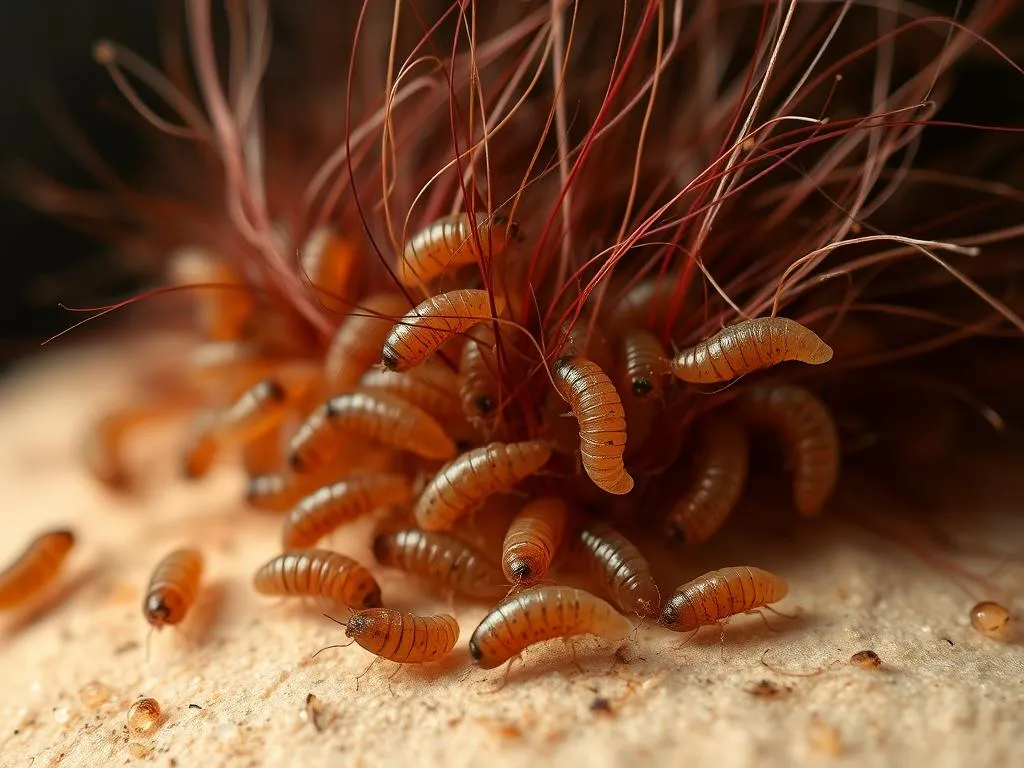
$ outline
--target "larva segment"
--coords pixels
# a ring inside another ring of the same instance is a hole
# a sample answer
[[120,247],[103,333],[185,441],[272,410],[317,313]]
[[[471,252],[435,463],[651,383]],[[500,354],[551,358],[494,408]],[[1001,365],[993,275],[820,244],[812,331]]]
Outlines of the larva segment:
[[812,331],[794,320],[781,317],[765,317],[743,321],[725,328],[713,336],[679,353],[672,363],[672,372],[678,378],[688,383],[709,384],[729,381],[740,376],[770,367],[786,361],[796,361],[813,365],[825,364],[832,359],[832,349]]
[[811,516],[818,514],[833,492],[838,479],[840,462],[840,447],[838,429],[828,407],[808,390],[800,386],[783,384],[767,384],[745,389],[738,400],[741,415],[752,425],[770,428],[777,433],[793,469],[793,484],[795,504],[800,515]]
[[396,318],[402,317],[409,309],[409,300],[397,293],[373,294],[360,302],[359,307],[339,325],[325,358],[325,376],[330,393],[339,393],[354,387],[362,375],[380,360],[380,351],[388,336]]
[[669,629],[678,632],[692,631],[700,627],[717,623],[731,616],[777,602],[786,596],[789,588],[783,579],[767,571],[752,566],[726,567],[709,572],[679,587],[665,603],[659,623]]
[[518,226],[503,215],[495,215],[489,219],[485,214],[475,214],[476,234],[469,214],[461,213],[439,219],[414,235],[406,244],[396,270],[400,281],[407,286],[425,285],[446,272],[463,265],[481,262],[502,255],[510,241],[517,236]]
[[262,566],[254,576],[253,583],[256,591],[266,595],[285,596],[318,597],[345,605],[356,611],[382,605],[380,588],[369,570],[351,558],[329,550],[312,548],[285,551]]
[[460,384],[458,376],[447,367],[442,365],[424,365],[403,373],[379,369],[371,369],[360,379],[360,388],[385,392],[396,396],[416,406],[441,422],[449,422],[463,419],[462,409],[458,394]]
[[487,615],[473,633],[469,642],[469,650],[475,664],[484,669],[494,668],[517,656],[527,647],[546,640],[588,634],[615,641],[623,639],[632,629],[632,623],[606,602],[584,591],[562,586],[538,586],[522,591],[499,604]]
[[316,291],[318,299],[329,309],[336,311],[342,308],[341,300],[345,297],[360,255],[356,247],[331,227],[323,226],[311,231],[299,252],[299,262],[301,270]]
[[187,247],[179,250],[170,257],[169,272],[171,282],[178,286],[204,286],[191,289],[194,294],[196,310],[196,324],[199,331],[210,341],[236,341],[242,337],[255,309],[255,305],[250,293],[245,289],[245,281],[226,261],[200,248]]
[[560,397],[568,403],[579,424],[580,452],[584,469],[597,486],[608,493],[619,495],[630,493],[635,483],[625,468],[623,458],[627,437],[625,415],[620,397],[608,376],[593,362],[585,358],[559,358],[553,371],[556,388]]
[[482,325],[475,329],[463,348],[460,361],[460,373],[461,381],[459,392],[463,413],[470,423],[476,423],[492,415],[499,406],[500,394],[498,363],[495,347],[496,340],[493,328],[488,325]]
[[487,291],[478,289],[460,289],[437,295],[428,299],[406,314],[391,330],[383,346],[382,361],[385,368],[395,371],[406,371],[424,362],[448,339],[464,332],[481,322],[492,318],[489,295]]
[[279,512],[287,511],[296,505],[304,496],[304,489],[295,476],[282,472],[276,472],[252,476],[247,480],[245,495],[246,502],[250,507],[264,511]]
[[355,614],[348,620],[345,634],[366,650],[378,656],[398,663],[417,664],[439,660],[451,652],[459,638],[459,626],[454,617],[446,614],[420,617],[385,608],[372,608]]
[[177,624],[185,619],[197,596],[204,564],[204,558],[198,550],[189,548],[176,550],[164,558],[157,566],[152,575],[143,604],[143,612],[149,624],[155,628]]
[[474,548],[444,533],[424,531],[410,528],[378,534],[372,546],[377,562],[386,567],[396,568],[423,579],[438,588],[470,597],[491,598],[504,595],[506,591],[500,572],[495,564]]
[[492,495],[508,491],[519,482],[542,468],[551,457],[553,447],[550,442],[537,440],[506,444],[497,442],[466,452],[442,468],[428,484],[417,501],[414,513],[419,528],[430,531],[449,529],[456,520],[474,510]]
[[43,533],[32,540],[20,556],[0,574],[0,610],[6,610],[21,605],[40,592],[56,579],[66,558],[76,541],[74,533],[64,528]]
[[545,497],[529,503],[520,510],[510,523],[502,548],[502,566],[504,574],[511,583],[518,586],[527,586],[545,578],[563,539],[568,516],[568,508],[564,500],[559,497]]
[[578,533],[578,548],[592,577],[601,584],[605,592],[622,612],[647,617],[658,616],[661,605],[661,596],[648,562],[631,542],[609,526],[595,521],[584,526]]
[[664,347],[655,335],[641,328],[633,328],[624,332],[620,341],[620,355],[622,376],[620,392],[627,393],[625,397],[640,400],[660,397],[664,388],[664,378],[669,372],[666,362],[666,353]]

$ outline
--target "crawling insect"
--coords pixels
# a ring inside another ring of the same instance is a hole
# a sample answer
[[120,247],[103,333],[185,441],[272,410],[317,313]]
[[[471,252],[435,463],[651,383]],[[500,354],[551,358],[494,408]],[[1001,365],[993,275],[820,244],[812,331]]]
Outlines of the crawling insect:
[[665,603],[659,623],[670,630],[678,632],[694,631],[704,626],[716,624],[736,614],[752,611],[783,599],[788,591],[788,586],[783,579],[767,571],[751,566],[738,566],[712,571],[680,586]]
[[551,496],[538,499],[529,503],[520,510],[510,524],[503,543],[502,552],[502,566],[504,574],[511,583],[518,586],[527,586],[545,578],[563,539],[568,516],[568,508],[563,498]]
[[340,393],[356,385],[360,377],[380,360],[380,351],[390,332],[396,318],[401,317],[409,310],[409,300],[397,293],[373,294],[361,301],[359,310],[345,319],[338,328],[325,357],[324,372],[331,393]]
[[500,596],[505,593],[500,572],[495,564],[474,548],[446,534],[410,528],[378,534],[374,540],[373,551],[377,562],[386,567],[397,568],[419,577],[440,588],[471,597],[487,598]]
[[488,260],[501,255],[518,234],[518,225],[499,213],[489,218],[481,213],[476,214],[474,225],[469,214],[461,213],[439,219],[414,235],[406,244],[396,270],[400,281],[407,286],[425,285],[449,270],[464,265]]
[[147,621],[152,627],[159,629],[167,625],[176,625],[185,619],[193,605],[197,596],[204,564],[203,556],[198,550],[185,548],[174,551],[161,560],[153,572],[143,603],[143,612]]
[[589,567],[590,575],[601,583],[605,591],[623,613],[634,613],[642,617],[654,617],[659,614],[661,606],[661,595],[652,575],[650,565],[635,546],[611,527],[597,521],[586,524],[578,533],[578,547]]
[[438,660],[448,655],[453,649],[459,638],[459,624],[453,617],[446,614],[420,617],[385,608],[372,608],[353,614],[345,624],[345,634],[366,650],[380,657],[402,664],[420,664]]
[[482,325],[473,331],[462,351],[460,363],[460,375],[461,381],[459,392],[463,413],[471,424],[491,415],[498,408],[500,395],[498,373],[498,363],[495,347],[496,340],[494,331],[489,325]]
[[324,549],[294,549],[282,553],[259,568],[253,579],[255,589],[262,594],[284,596],[320,597],[348,606],[355,610],[381,606],[381,590],[371,573],[358,562],[344,555]]
[[632,397],[641,400],[660,396],[664,388],[664,376],[670,372],[665,359],[665,348],[654,334],[641,328],[633,328],[624,332],[620,341],[620,355],[622,375],[622,381],[626,385],[624,391],[628,391]]
[[58,529],[41,534],[30,543],[20,557],[0,574],[0,610],[10,609],[25,603],[54,581],[60,572],[63,563],[76,541],[74,533],[66,529]]

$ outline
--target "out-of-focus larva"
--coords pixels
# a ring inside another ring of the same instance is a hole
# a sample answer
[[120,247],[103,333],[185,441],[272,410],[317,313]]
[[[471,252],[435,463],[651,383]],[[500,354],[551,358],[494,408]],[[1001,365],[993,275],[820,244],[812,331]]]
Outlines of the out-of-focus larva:
[[461,213],[439,219],[414,235],[406,244],[398,264],[397,274],[402,284],[414,286],[428,283],[449,270],[459,266],[487,260],[501,255],[510,241],[516,238],[519,226],[505,215],[496,214],[490,218],[480,213],[476,214],[476,234],[469,214]]
[[606,593],[623,613],[649,617],[657,616],[661,607],[661,596],[648,562],[631,542],[609,526],[595,521],[587,524],[578,533],[578,550],[586,561],[589,571],[593,578],[601,583]]
[[564,638],[582,634],[589,634],[615,641],[623,639],[632,629],[632,623],[606,602],[584,591],[563,586],[536,586],[523,591],[498,604],[482,621],[469,640],[469,651],[476,665],[484,669],[494,668],[518,655],[528,646],[554,638]]
[[428,484],[417,501],[414,512],[417,523],[425,531],[449,529],[456,520],[472,511],[491,495],[508,491],[519,482],[544,466],[550,458],[553,448],[549,441],[537,440],[508,444],[496,442],[464,453],[442,468]]
[[149,423],[177,415],[178,409],[170,404],[155,403],[119,409],[103,416],[86,434],[83,453],[85,465],[95,479],[108,488],[115,490],[124,490],[130,483],[130,478],[124,462],[123,448],[131,433]]
[[459,626],[454,617],[446,614],[420,617],[385,608],[371,608],[354,614],[348,619],[345,634],[366,650],[380,657],[403,664],[419,664],[438,660],[448,655],[459,639]]
[[319,227],[310,233],[300,250],[299,257],[300,268],[316,290],[319,298],[328,309],[337,310],[342,306],[340,299],[344,299],[360,254],[350,241],[342,237],[332,227]]
[[527,586],[545,578],[562,541],[568,517],[568,508],[563,498],[551,496],[538,499],[529,503],[520,510],[510,524],[504,540],[502,551],[502,568],[507,579],[514,585]]
[[148,735],[159,727],[162,717],[162,712],[159,702],[153,698],[141,698],[132,704],[127,713],[127,723],[130,733],[138,735]]
[[983,601],[973,606],[970,612],[970,618],[971,626],[978,632],[987,638],[1003,641],[1008,641],[1014,637],[1014,629],[1011,615],[1007,608],[997,603],[990,601]]
[[614,334],[624,329],[637,327],[657,330],[659,325],[666,320],[677,287],[679,275],[675,272],[660,276],[653,276],[636,284],[611,306],[607,314],[606,325]]
[[221,413],[212,426],[222,441],[241,443],[251,440],[278,426],[288,413],[288,394],[282,384],[275,378],[265,378],[246,390],[240,397]]
[[339,393],[355,386],[362,375],[380,360],[381,350],[396,319],[404,315],[409,309],[409,301],[398,293],[382,293],[372,295],[360,301],[358,309],[341,323],[326,354],[325,361],[325,376],[330,392]]
[[378,534],[374,539],[373,551],[378,563],[386,567],[397,568],[428,581],[435,587],[468,596],[484,598],[502,596],[506,591],[498,567],[474,548],[446,534],[410,528]]
[[411,495],[410,483],[401,475],[389,474],[370,474],[351,478],[321,488],[303,499],[289,513],[285,521],[282,538],[284,549],[296,549],[310,547],[326,535],[340,526],[375,510],[408,501]]
[[626,443],[626,421],[621,399],[610,379],[596,364],[584,357],[567,357],[557,360],[553,373],[558,394],[568,403],[579,424],[580,452],[584,469],[596,485],[606,492],[619,495],[629,493],[633,487],[633,479],[625,469],[622,457]]
[[252,581],[257,592],[268,595],[285,596],[318,597],[345,605],[354,610],[381,606],[381,590],[370,571],[356,561],[344,555],[324,549],[293,549],[280,554],[258,569]]
[[601,327],[595,324],[586,317],[579,317],[566,333],[565,340],[558,353],[557,358],[574,357],[585,358],[592,361],[603,371],[613,370],[615,358],[612,346]]
[[787,361],[795,361],[815,365],[825,364],[832,359],[832,349],[812,331],[794,320],[782,317],[765,317],[743,321],[725,328],[713,336],[679,353],[671,364],[673,375],[687,383],[708,384],[724,382]]
[[749,458],[749,439],[745,428],[730,414],[720,415],[716,412],[700,424],[698,435],[699,447],[693,485],[673,507],[666,519],[666,535],[673,542],[692,545],[706,541],[719,529],[740,499],[746,482]]
[[882,665],[882,660],[875,651],[870,650],[866,650],[855,653],[851,656],[850,663],[863,669],[870,670],[878,670]]
[[381,359],[385,368],[395,371],[405,371],[415,367],[425,361],[450,337],[463,333],[475,325],[491,318],[491,302],[487,291],[478,289],[460,289],[437,295],[421,303],[395,324],[388,335],[384,345]]
[[242,337],[246,325],[253,314],[255,306],[242,278],[226,261],[200,248],[189,247],[181,249],[171,256],[169,267],[171,281],[178,286],[203,285],[193,290],[196,305],[198,330],[210,341],[234,341]]
[[745,389],[738,400],[741,415],[752,425],[768,427],[777,433],[792,466],[795,505],[801,515],[810,516],[818,514],[831,495],[838,480],[841,451],[837,426],[828,407],[807,389],[796,385],[768,384]]
[[203,555],[196,549],[179,549],[169,554],[158,564],[153,573],[143,603],[143,612],[148,624],[158,629],[166,625],[175,625],[185,619],[197,596],[204,564]]
[[289,443],[288,463],[296,471],[305,472],[323,465],[336,454],[346,436],[364,438],[429,459],[449,459],[457,453],[455,445],[438,422],[426,412],[398,397],[387,392],[366,390],[346,393],[333,397],[315,410],[299,428]]
[[462,409],[458,394],[460,386],[459,377],[445,365],[425,365],[403,373],[394,372],[382,369],[371,369],[360,379],[360,387],[392,394],[418,407],[442,423],[463,419]]
[[490,325],[481,325],[473,331],[462,351],[460,363],[461,384],[459,392],[463,413],[470,422],[474,423],[491,415],[499,407],[500,389],[498,374],[498,362],[495,350],[495,333]]
[[666,362],[666,353],[664,347],[655,335],[641,328],[632,328],[623,333],[620,342],[621,347],[620,351],[623,391],[633,398],[642,399],[659,396],[662,392],[664,384],[664,378],[669,372]]
[[289,510],[297,504],[305,495],[303,484],[299,483],[296,476],[282,472],[275,472],[252,476],[248,479],[245,494],[246,503],[253,508],[266,511],[281,512]]
[[60,572],[61,567],[69,552],[76,542],[72,530],[60,529],[44,533],[36,537],[27,547],[20,557],[0,574],[0,610],[12,608],[23,604],[54,581]]
[[659,623],[668,629],[679,632],[692,631],[704,626],[715,624],[734,615],[756,609],[783,599],[788,591],[788,585],[783,579],[767,571],[752,566],[737,566],[711,571],[679,587],[664,605]]

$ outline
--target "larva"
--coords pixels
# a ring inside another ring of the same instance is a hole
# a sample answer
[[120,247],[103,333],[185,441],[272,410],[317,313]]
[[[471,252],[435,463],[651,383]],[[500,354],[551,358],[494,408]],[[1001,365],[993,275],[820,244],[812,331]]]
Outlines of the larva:
[[398,264],[397,273],[400,281],[406,286],[414,286],[428,283],[449,270],[463,265],[484,261],[502,254],[510,241],[517,236],[518,226],[503,215],[494,215],[489,219],[485,214],[476,213],[476,234],[469,214],[461,213],[439,219],[414,235],[406,244]]
[[539,470],[550,459],[553,448],[548,441],[536,440],[508,444],[496,442],[464,453],[442,468],[427,485],[415,505],[414,513],[418,526],[427,531],[448,529],[459,518],[469,513],[491,495],[508,491],[520,481]]
[[606,325],[613,333],[629,328],[649,328],[656,329],[667,317],[671,304],[671,300],[676,290],[679,274],[670,273],[660,276],[654,276],[637,283],[624,294],[610,309]]
[[638,615],[645,618],[657,616],[661,606],[660,592],[654,580],[649,563],[631,542],[609,526],[596,521],[589,523],[578,532],[578,551],[587,564],[591,576],[602,584],[604,590],[623,613]]
[[441,422],[449,422],[463,419],[462,407],[458,394],[460,386],[459,377],[446,366],[440,365],[424,365],[406,372],[401,373],[380,369],[371,369],[360,379],[360,387],[392,394],[416,406]]
[[487,291],[476,289],[460,289],[437,295],[423,302],[403,317],[391,330],[383,347],[382,362],[385,368],[396,371],[406,371],[424,362],[448,339],[492,317],[490,299]]
[[75,536],[71,530],[59,529],[41,534],[32,541],[17,560],[0,573],[0,610],[9,609],[23,604],[54,581],[58,575],[65,559],[75,543]]
[[545,578],[563,539],[568,516],[568,508],[564,500],[559,497],[544,497],[528,503],[519,511],[510,524],[503,543],[502,552],[502,566],[504,574],[511,583],[518,586],[527,586]]
[[752,425],[769,427],[777,433],[792,466],[795,505],[800,515],[811,516],[818,514],[834,490],[838,479],[840,459],[840,446],[837,426],[827,406],[805,388],[796,385],[776,384],[745,388],[738,401],[740,413]]
[[84,463],[92,475],[106,487],[115,490],[123,490],[128,487],[131,479],[124,462],[123,448],[131,433],[149,423],[174,416],[178,409],[167,404],[156,403],[144,405],[139,405],[117,410],[105,415],[87,432],[83,448]]
[[255,590],[265,595],[319,597],[344,605],[354,610],[381,606],[381,589],[369,570],[356,561],[344,555],[324,549],[292,549],[284,552],[271,560],[258,569],[253,580]]
[[345,634],[366,650],[380,657],[403,664],[418,664],[439,660],[451,652],[459,638],[459,626],[455,618],[447,614],[419,617],[385,608],[372,608],[353,614],[347,622]]
[[471,424],[491,415],[499,407],[500,389],[498,374],[498,363],[495,347],[496,340],[493,328],[488,325],[482,325],[475,329],[462,350],[459,369],[461,380],[459,392],[463,413]]
[[358,260],[359,253],[349,240],[342,238],[332,227],[321,227],[313,230],[308,236],[299,251],[299,263],[302,271],[316,291],[319,298],[327,308],[337,311],[342,306],[339,300],[344,298]]
[[559,351],[557,357],[576,357],[585,358],[592,361],[603,371],[613,370],[614,364],[614,355],[612,347],[601,327],[594,324],[585,316],[580,316],[568,331],[564,325],[565,340]]
[[978,632],[987,638],[1003,641],[1010,641],[1015,635],[1013,622],[1009,610],[996,602],[984,601],[973,606],[970,612],[970,624]]
[[640,400],[657,397],[662,393],[664,385],[664,376],[668,373],[665,348],[654,334],[640,328],[633,328],[624,332],[620,340],[620,355],[622,375],[622,392],[628,392],[632,398]]
[[672,372],[678,378],[688,383],[709,384],[729,381],[740,376],[770,367],[785,361],[796,361],[813,365],[825,364],[832,359],[832,349],[812,331],[794,320],[782,317],[764,317],[743,321],[725,328],[713,336],[679,353],[671,363]]
[[753,610],[781,600],[786,596],[789,588],[783,579],[767,571],[752,566],[726,567],[709,572],[679,587],[666,602],[661,613],[660,624],[673,631],[682,632],[695,630],[703,626],[715,624],[733,615]]
[[379,534],[374,538],[373,549],[377,562],[386,567],[396,568],[423,579],[439,588],[471,597],[488,598],[500,596],[506,593],[498,567],[472,547],[444,533],[424,531],[410,528]]
[[246,503],[252,508],[266,511],[281,512],[289,510],[297,504],[305,495],[303,486],[295,476],[282,472],[259,474],[247,479],[245,497]]
[[475,664],[484,669],[494,668],[518,655],[528,646],[554,638],[564,638],[582,634],[589,634],[615,641],[623,639],[632,629],[632,623],[606,602],[584,591],[562,586],[536,586],[520,592],[499,604],[485,617],[473,633],[469,642],[469,650]]
[[143,603],[143,612],[148,624],[158,629],[166,625],[175,625],[185,619],[197,596],[204,564],[203,555],[196,549],[180,549],[171,553],[159,562],[152,575]]
[[390,332],[396,318],[403,316],[409,310],[409,301],[400,294],[392,293],[373,294],[362,300],[356,312],[343,320],[336,332],[325,358],[324,372],[330,393],[339,393],[354,387],[362,375],[379,361],[382,348]]
[[203,285],[194,289],[198,330],[210,341],[236,341],[243,336],[245,327],[253,314],[255,306],[250,294],[243,289],[244,283],[241,276],[223,260],[200,248],[186,247],[172,255],[169,268],[171,282],[179,286]]
[[620,495],[629,493],[633,487],[633,479],[625,469],[622,458],[627,440],[624,410],[618,393],[607,375],[593,362],[585,358],[559,358],[553,372],[558,395],[568,403],[579,424],[580,452],[584,469],[597,486],[608,493]]

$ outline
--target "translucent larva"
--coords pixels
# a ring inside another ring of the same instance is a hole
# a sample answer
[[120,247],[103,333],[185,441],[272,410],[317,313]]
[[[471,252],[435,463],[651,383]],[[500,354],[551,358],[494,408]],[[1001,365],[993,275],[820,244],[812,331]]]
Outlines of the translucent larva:
[[578,357],[557,360],[553,373],[558,393],[569,405],[579,424],[580,452],[584,469],[596,485],[606,492],[619,495],[629,493],[633,487],[633,479],[625,469],[623,458],[627,437],[625,415],[620,397],[608,376],[592,361]]
[[715,624],[733,615],[756,609],[783,599],[789,590],[786,582],[776,575],[756,567],[741,566],[725,568],[709,572],[679,587],[666,602],[662,610],[660,624],[668,629],[679,632],[692,631],[704,626]]
[[60,572],[63,563],[75,542],[75,537],[72,531],[63,529],[46,532],[36,537],[27,547],[20,557],[0,574],[0,610],[16,607],[23,604],[54,581]]
[[284,552],[263,565],[256,573],[253,581],[256,591],[266,595],[316,597],[343,604],[354,610],[381,606],[381,590],[370,571],[353,559],[338,553],[322,549],[295,549]]
[[439,219],[414,235],[406,244],[398,264],[397,274],[402,284],[414,286],[428,283],[446,272],[459,266],[488,260],[503,253],[509,242],[517,236],[518,226],[503,215],[495,215],[489,219],[483,214],[476,214],[476,234],[468,214],[462,213]]
[[713,336],[679,353],[671,364],[673,374],[682,381],[698,384],[711,384],[729,381],[740,376],[770,367],[785,361],[796,361],[813,365],[825,364],[832,359],[832,349],[812,331],[794,320],[781,317],[766,317],[747,320],[725,328]]
[[177,624],[184,620],[194,603],[198,593],[204,562],[202,554],[194,549],[181,549],[173,552],[160,561],[153,573],[143,603],[143,612],[148,623],[155,628]]
[[491,495],[508,491],[520,481],[538,471],[550,459],[553,448],[550,442],[538,440],[515,443],[494,443],[466,452],[442,468],[429,483],[417,501],[414,512],[417,523],[424,531],[449,529],[456,520],[472,511]]
[[221,440],[236,443],[241,443],[257,438],[280,424],[287,414],[288,394],[283,385],[276,378],[268,378],[260,381],[245,391],[241,396],[219,415],[213,425]]
[[209,341],[235,341],[242,337],[246,326],[253,314],[255,306],[250,295],[244,288],[244,280],[227,262],[202,249],[190,247],[179,250],[170,259],[170,280],[178,286],[203,285],[193,291],[196,308],[198,329]]
[[325,361],[325,376],[330,392],[339,393],[355,386],[362,375],[379,361],[382,348],[392,328],[396,318],[402,317],[409,309],[409,301],[400,294],[392,293],[373,294],[360,301],[359,308],[341,323],[326,354]]
[[1012,618],[1008,609],[997,603],[990,601],[984,601],[973,606],[970,613],[970,621],[973,628],[982,635],[989,638],[1004,641],[1012,640],[1015,634]]
[[623,639],[632,629],[632,623],[606,602],[584,591],[562,586],[536,586],[520,592],[499,604],[487,615],[473,633],[469,642],[469,651],[476,665],[484,669],[494,668],[517,656],[527,647],[546,640],[589,634],[615,641]]
[[666,353],[664,347],[655,335],[643,329],[635,328],[623,333],[620,342],[620,355],[622,375],[622,387],[621,391],[636,399],[657,398],[663,391],[665,375],[669,372],[666,363]]
[[631,542],[612,528],[600,522],[590,522],[578,532],[578,553],[582,556],[592,577],[601,584],[605,592],[623,613],[648,617],[658,616],[661,605],[661,596],[648,562]]
[[411,492],[409,483],[402,475],[386,474],[373,474],[354,477],[323,487],[301,500],[289,513],[285,521],[282,538],[284,549],[298,549],[312,546],[324,536],[341,526],[373,511],[410,500]]
[[462,351],[460,363],[461,382],[459,392],[463,413],[472,424],[493,414],[499,405],[500,393],[498,362],[495,347],[495,334],[492,326],[482,325],[473,331]]
[[416,406],[443,423],[462,419],[462,407],[458,395],[460,384],[458,376],[445,365],[425,365],[403,373],[379,369],[373,369],[364,374],[360,381],[360,387],[377,391],[383,391],[396,396]]
[[291,509],[304,497],[305,493],[303,486],[295,476],[281,472],[253,476],[248,479],[245,494],[246,503],[252,508],[266,511],[281,512]]
[[441,589],[471,597],[490,598],[501,596],[507,591],[503,584],[502,575],[496,564],[472,547],[446,534],[409,528],[380,534],[374,539],[373,550],[377,562],[386,567],[396,568],[423,579]]
[[148,735],[155,731],[159,726],[162,719],[162,712],[159,702],[152,698],[142,698],[133,703],[128,712],[127,717],[128,728],[131,733],[137,735]]
[[490,298],[487,291],[476,289],[460,289],[437,295],[421,303],[395,324],[385,341],[381,358],[385,368],[396,371],[406,371],[424,362],[448,339],[492,317]]
[[329,309],[338,310],[342,305],[340,299],[344,299],[355,268],[358,262],[359,253],[350,241],[341,237],[332,227],[320,227],[312,231],[308,236],[299,253],[300,268],[317,292],[319,300]]
[[439,660],[451,652],[459,638],[459,626],[454,617],[446,614],[420,617],[385,608],[372,608],[354,614],[348,619],[345,634],[366,650],[380,657],[403,664],[418,664]]
[[777,384],[757,386],[744,390],[738,401],[741,415],[752,425],[768,427],[777,433],[792,467],[795,505],[800,515],[811,516],[818,514],[831,495],[838,481],[840,458],[840,444],[837,426],[828,407],[807,389],[794,385]]
[[502,568],[507,579],[514,585],[527,586],[545,578],[563,539],[568,516],[568,508],[564,500],[558,497],[544,497],[529,503],[520,510],[510,524],[504,540],[502,551]]
[[749,457],[749,439],[745,428],[731,415],[720,416],[716,413],[702,422],[698,430],[699,451],[694,474],[693,485],[673,507],[666,520],[666,535],[671,541],[691,545],[706,541],[721,527],[742,496],[747,476]]

